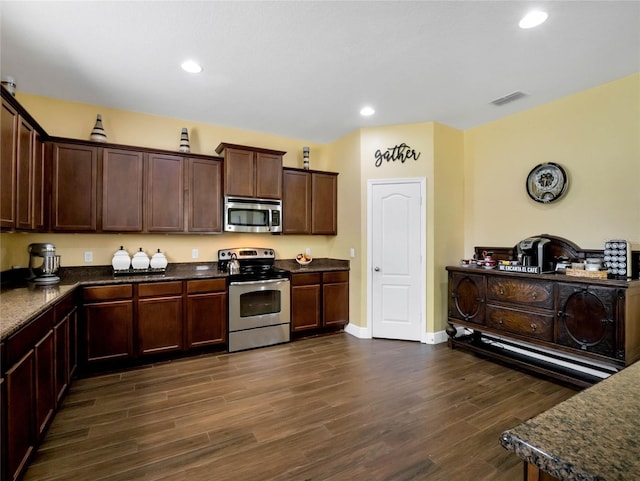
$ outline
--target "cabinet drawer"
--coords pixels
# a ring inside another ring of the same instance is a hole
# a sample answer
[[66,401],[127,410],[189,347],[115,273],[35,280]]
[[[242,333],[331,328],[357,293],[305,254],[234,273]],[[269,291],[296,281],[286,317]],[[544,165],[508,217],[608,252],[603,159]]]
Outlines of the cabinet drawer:
[[328,272],[323,272],[323,283],[329,283],[348,282],[349,278],[349,271],[330,271]]
[[537,281],[529,279],[524,280],[510,278],[492,277],[490,276],[487,281],[487,298],[490,300],[526,305],[530,307],[536,307],[549,309],[553,309],[553,283],[546,281]]
[[186,282],[187,288],[187,293],[192,294],[192,293],[213,292],[218,292],[226,290],[226,279],[222,278],[217,279],[197,280],[190,280]]
[[65,316],[75,308],[75,299],[73,294],[68,294],[70,295],[65,296],[62,300],[55,305],[55,317],[56,321],[60,319]]
[[178,295],[182,294],[182,281],[174,281],[172,282],[144,283],[138,285],[138,293],[139,297],[174,295]]
[[553,315],[535,314],[534,313],[491,306],[487,306],[486,311],[487,316],[486,325],[492,328],[512,333],[549,341],[553,341]]
[[24,326],[6,340],[6,366],[10,366],[24,356],[26,352],[34,346],[53,326],[53,309],[50,309]]
[[291,275],[291,286],[307,285],[320,284],[322,274],[319,272],[315,273],[295,274]]
[[101,286],[91,287],[85,287],[83,290],[83,298],[85,302],[91,301],[112,300],[117,299],[132,298],[132,284],[122,284],[120,285]]

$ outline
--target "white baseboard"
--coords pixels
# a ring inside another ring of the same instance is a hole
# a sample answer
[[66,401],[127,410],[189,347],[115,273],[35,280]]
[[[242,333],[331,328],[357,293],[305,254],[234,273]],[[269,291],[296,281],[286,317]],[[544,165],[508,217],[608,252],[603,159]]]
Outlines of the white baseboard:
[[372,337],[370,331],[367,327],[360,327],[355,325],[349,322],[344,329],[345,332],[354,336],[361,339],[371,339]]
[[437,344],[442,343],[447,341],[448,336],[444,330],[436,332],[427,332],[422,342],[428,344]]
[[[370,339],[372,338],[370,330],[366,327],[361,327],[350,323],[345,327],[344,331],[349,334],[361,339]],[[448,336],[444,330],[438,332],[432,333],[425,333],[420,341],[420,342],[428,344],[437,344],[442,343],[447,341]]]

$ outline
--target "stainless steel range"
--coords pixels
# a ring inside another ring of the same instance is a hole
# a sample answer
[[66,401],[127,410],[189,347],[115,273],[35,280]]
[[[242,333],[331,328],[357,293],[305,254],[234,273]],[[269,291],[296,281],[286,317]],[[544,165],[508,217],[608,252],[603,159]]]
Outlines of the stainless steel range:
[[[218,264],[221,271],[229,272],[229,294],[228,351],[232,352],[277,344],[290,341],[290,288],[289,273],[284,270],[274,267],[275,255],[274,250],[267,248],[232,248],[218,250]],[[237,266],[239,262],[239,271],[235,273]]]

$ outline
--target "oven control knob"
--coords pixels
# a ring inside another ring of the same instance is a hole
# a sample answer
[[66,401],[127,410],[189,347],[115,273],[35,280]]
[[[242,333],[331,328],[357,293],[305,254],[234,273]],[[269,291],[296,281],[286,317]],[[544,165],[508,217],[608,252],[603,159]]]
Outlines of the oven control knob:
[[226,255],[226,254],[223,250],[220,255],[221,257],[225,257]]

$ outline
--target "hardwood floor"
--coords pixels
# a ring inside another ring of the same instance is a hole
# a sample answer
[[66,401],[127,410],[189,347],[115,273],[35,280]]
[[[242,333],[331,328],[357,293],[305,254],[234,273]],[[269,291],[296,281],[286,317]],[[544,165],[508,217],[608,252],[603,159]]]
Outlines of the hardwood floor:
[[363,480],[494,481],[521,481],[522,462],[499,445],[500,433],[572,396],[576,391],[445,346],[386,340],[361,340],[344,333],[251,351],[203,356],[75,381],[25,476],[25,480],[108,481],[156,480],[347,481]]

